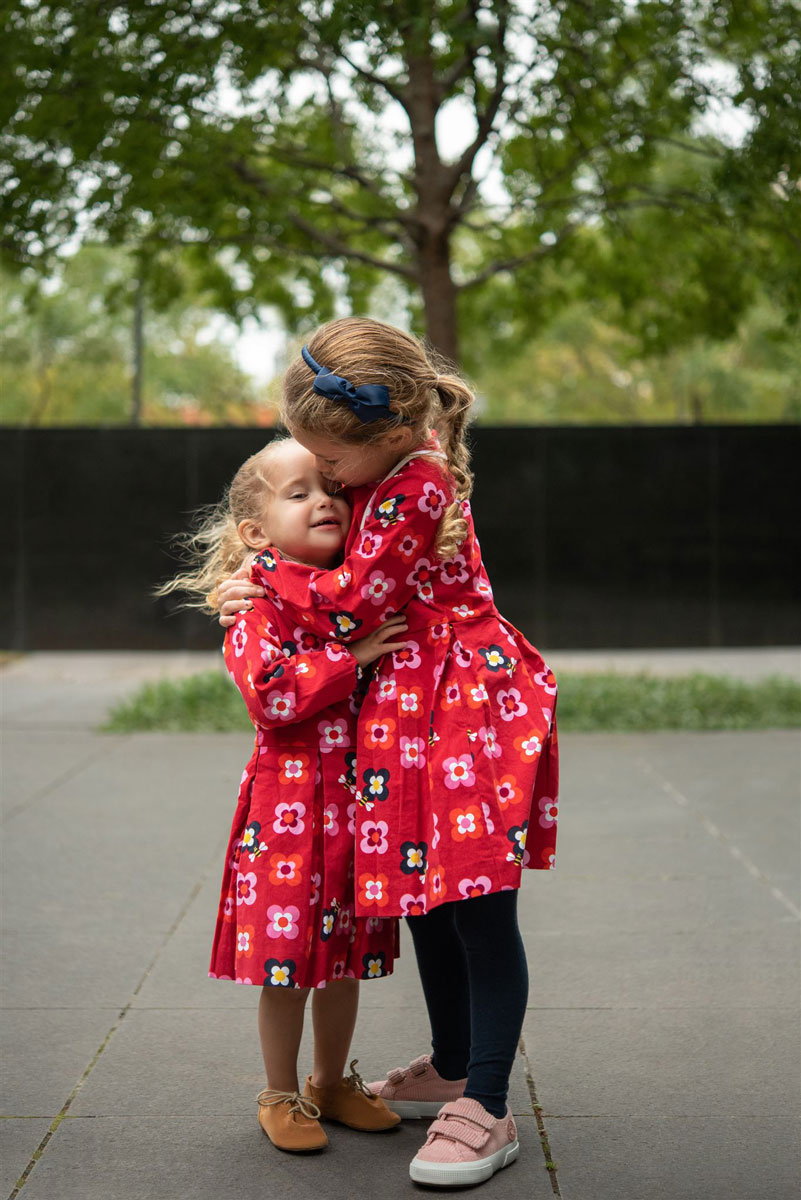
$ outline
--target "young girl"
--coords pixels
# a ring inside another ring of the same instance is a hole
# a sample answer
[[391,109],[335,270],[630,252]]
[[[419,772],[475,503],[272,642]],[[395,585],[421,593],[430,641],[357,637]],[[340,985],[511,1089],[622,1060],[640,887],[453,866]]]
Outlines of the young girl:
[[356,913],[406,916],[411,929],[432,1029],[432,1052],[370,1087],[402,1116],[438,1115],[409,1170],[414,1181],[446,1186],[480,1182],[517,1157],[517,1135],[505,1097],[527,1002],[527,968],[515,914],[521,867],[550,868],[554,861],[557,775],[554,678],[535,649],[498,614],[473,529],[468,498],[472,482],[463,430],[472,395],[458,376],[439,373],[419,341],[395,328],[363,318],[333,321],[317,331],[285,375],[283,418],[292,435],[314,455],[322,474],[349,488],[354,510],[344,563],[334,571],[309,571],[286,561],[255,565],[252,586],[232,581],[220,596],[224,617],[246,597],[266,593],[307,630],[340,640],[365,637],[402,609],[408,623],[408,643],[379,664],[359,715],[356,770],[359,793],[355,843]]
[[[277,1147],[291,1151],[321,1150],[328,1142],[318,1119],[322,1116],[368,1132],[387,1129],[401,1121],[381,1100],[369,1094],[351,1063],[351,1076],[342,1078],[356,1017],[359,981],[390,974],[397,951],[397,920],[381,914],[354,916],[352,758],[362,669],[386,652],[402,648],[403,621],[397,619],[346,647],[341,640],[322,640],[298,624],[276,598],[258,600],[225,636],[225,662],[244,699],[256,729],[256,746],[242,779],[228,847],[210,969],[211,976],[261,986],[258,1024],[268,1086],[258,1097],[260,1125]],[[311,454],[290,439],[272,443],[241,466],[224,501],[189,542],[196,548],[197,570],[166,585],[162,592],[179,587],[203,599],[253,549],[261,569],[270,570],[275,561],[271,547],[297,561],[324,568],[334,562],[346,538],[350,516],[347,503],[324,485]],[[313,987],[314,1070],[299,1094],[297,1063],[305,1003]]]

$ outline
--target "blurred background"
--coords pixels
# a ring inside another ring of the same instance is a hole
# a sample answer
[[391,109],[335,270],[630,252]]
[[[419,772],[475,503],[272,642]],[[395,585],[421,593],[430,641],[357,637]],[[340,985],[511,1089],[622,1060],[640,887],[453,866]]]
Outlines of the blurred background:
[[223,0],[41,3],[25,0],[4,9],[1,28],[0,459],[5,491],[0,563],[9,587],[0,615],[0,644],[8,648],[193,648],[218,644],[219,628],[150,598],[151,588],[174,568],[168,543],[198,505],[216,500],[241,460],[271,436],[282,369],[314,326],[336,315],[362,312],[413,330],[459,366],[477,390],[475,519],[501,610],[539,642],[555,647],[764,645],[800,642],[797,574],[798,448],[801,425],[801,144],[798,9],[793,3],[457,3],[441,0],[318,4]]

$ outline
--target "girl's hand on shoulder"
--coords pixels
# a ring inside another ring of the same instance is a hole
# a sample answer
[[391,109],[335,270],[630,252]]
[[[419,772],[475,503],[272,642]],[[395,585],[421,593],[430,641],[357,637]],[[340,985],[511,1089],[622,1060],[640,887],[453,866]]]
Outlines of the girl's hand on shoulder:
[[398,639],[405,633],[408,627],[407,617],[403,614],[395,614],[387,619],[379,628],[366,637],[348,644],[348,648],[361,667],[365,667],[385,654],[394,652],[405,648],[406,642]]
[[217,590],[217,597],[219,613],[219,624],[225,628],[232,626],[240,613],[248,611],[253,607],[252,602],[253,597],[262,597],[266,594],[262,587],[253,583],[250,578],[253,556],[249,556],[238,570],[230,577],[221,583]]

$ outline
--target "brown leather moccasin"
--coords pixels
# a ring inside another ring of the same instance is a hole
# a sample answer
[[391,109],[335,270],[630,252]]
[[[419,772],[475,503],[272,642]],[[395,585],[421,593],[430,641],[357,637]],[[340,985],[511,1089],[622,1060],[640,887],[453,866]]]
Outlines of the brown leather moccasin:
[[311,1100],[320,1112],[322,1119],[333,1120],[358,1131],[371,1132],[385,1131],[399,1125],[401,1118],[387,1107],[383,1100],[369,1091],[362,1078],[355,1070],[358,1060],[353,1060],[350,1065],[350,1074],[338,1083],[327,1087],[315,1087],[308,1076],[305,1082],[303,1095]]
[[277,1148],[288,1152],[301,1153],[320,1151],[328,1145],[328,1139],[319,1122],[320,1110],[316,1104],[307,1097],[296,1092],[283,1092],[273,1089],[264,1089],[257,1098],[259,1107],[258,1114],[259,1123],[263,1131]]

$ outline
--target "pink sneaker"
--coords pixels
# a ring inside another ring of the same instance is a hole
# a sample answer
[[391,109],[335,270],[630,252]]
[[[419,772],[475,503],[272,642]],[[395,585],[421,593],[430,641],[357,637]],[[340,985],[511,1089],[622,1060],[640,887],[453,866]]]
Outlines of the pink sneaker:
[[430,1125],[427,1141],[410,1164],[410,1177],[414,1182],[440,1186],[467,1186],[485,1181],[517,1158],[519,1150],[516,1125],[509,1108],[503,1118],[495,1118],[476,1100],[463,1097],[457,1101],[444,1105],[435,1121]]
[[391,1070],[385,1080],[368,1084],[368,1090],[381,1098],[390,1110],[404,1118],[416,1118],[436,1116],[444,1104],[462,1098],[467,1078],[456,1081],[443,1080],[431,1063],[431,1056],[427,1054],[414,1059],[407,1068]]

